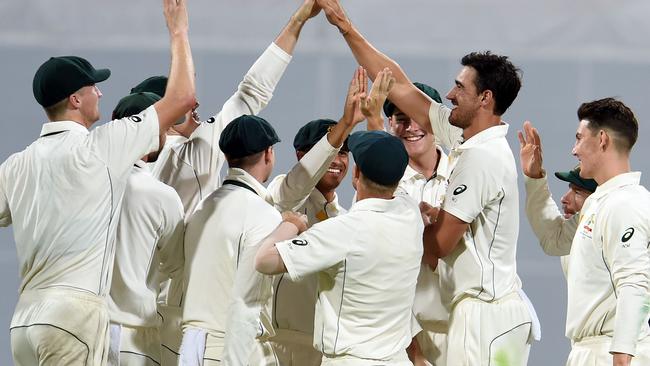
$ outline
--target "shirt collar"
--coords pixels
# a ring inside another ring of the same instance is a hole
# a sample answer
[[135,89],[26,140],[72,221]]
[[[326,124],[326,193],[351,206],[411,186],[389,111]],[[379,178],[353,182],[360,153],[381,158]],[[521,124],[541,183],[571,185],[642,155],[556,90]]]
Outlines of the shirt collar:
[[56,122],[52,122],[44,123],[40,135],[41,137],[49,134],[66,131],[75,131],[80,132],[86,135],[89,133],[88,129],[82,125],[76,122],[70,121],[58,121]]
[[466,150],[478,145],[482,144],[490,140],[505,137],[507,134],[509,126],[507,123],[502,121],[500,125],[490,127],[478,133],[465,141],[461,144],[457,146],[457,149],[462,150]]
[[620,174],[610,179],[596,188],[596,191],[592,194],[594,197],[596,199],[601,197],[612,191],[627,185],[639,185],[641,177],[641,172],[630,172],[626,173]]
[[359,201],[356,201],[350,209],[350,212],[357,211],[387,212],[395,209],[394,208],[395,201],[399,199],[397,196],[391,199],[369,198],[364,199]]
[[267,202],[272,203],[272,198],[265,187],[256,179],[254,177],[244,170],[239,168],[229,168],[227,172],[227,177],[223,180],[235,180],[244,183],[254,190],[257,194]]
[[[439,155],[439,159],[435,174],[436,177],[440,177],[442,179],[448,179],[448,173],[447,171],[448,167],[448,157],[440,147],[436,145],[436,149]],[[426,177],[422,174],[414,169],[408,164],[403,175],[402,181],[406,181],[414,179],[423,179],[427,180],[432,177]]]

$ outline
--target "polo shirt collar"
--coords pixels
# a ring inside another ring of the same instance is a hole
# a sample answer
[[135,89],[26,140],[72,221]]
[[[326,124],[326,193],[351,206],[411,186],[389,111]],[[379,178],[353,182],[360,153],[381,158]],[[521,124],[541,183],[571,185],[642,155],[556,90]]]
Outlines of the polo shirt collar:
[[610,179],[601,185],[598,186],[593,194],[594,198],[597,199],[604,196],[608,193],[624,186],[633,185],[639,185],[641,177],[641,172],[629,172],[627,173],[620,174]]
[[[436,150],[438,151],[439,157],[438,165],[435,173],[437,177],[444,179],[448,179],[448,157],[439,146],[436,146]],[[415,179],[415,180],[420,179],[429,179],[432,177],[426,177],[419,172],[414,169],[408,164],[403,175],[402,181],[407,181]]]
[[44,123],[40,134],[41,137],[45,135],[51,134],[59,132],[70,131],[76,131],[88,135],[89,132],[87,128],[80,124],[76,122],[70,121],[59,121],[53,122]]
[[393,197],[392,199],[368,198],[355,202],[353,206],[351,207],[350,212],[357,211],[388,212],[394,210],[394,203],[399,198]]
[[466,150],[484,143],[490,140],[500,138],[504,138],[507,134],[509,126],[507,123],[502,121],[500,125],[494,126],[486,129],[478,133],[465,141],[456,148],[462,150]]
[[255,191],[255,193],[266,201],[272,204],[272,199],[266,188],[256,179],[254,177],[244,170],[239,168],[229,168],[227,172],[227,177],[223,180],[233,180],[241,182],[245,184]]

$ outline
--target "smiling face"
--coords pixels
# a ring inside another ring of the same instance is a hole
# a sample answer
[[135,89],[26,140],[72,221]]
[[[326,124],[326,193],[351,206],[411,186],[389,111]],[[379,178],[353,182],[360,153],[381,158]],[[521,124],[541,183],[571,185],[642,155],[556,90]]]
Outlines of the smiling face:
[[580,176],[587,179],[594,178],[601,160],[600,151],[600,146],[601,140],[599,134],[589,128],[589,121],[583,119],[579,124],[576,134],[576,140],[572,151],[573,155],[578,158],[580,166]]
[[[341,150],[337,154],[325,173],[316,185],[316,189],[323,193],[334,191],[341,183],[346,176],[349,162],[349,151]],[[296,151],[296,155],[299,161],[307,153],[303,151]]]
[[428,154],[430,155],[435,148],[435,142],[434,135],[425,130],[415,121],[396,108],[393,114],[389,118],[389,124],[392,134],[399,138],[402,141],[411,160],[416,160],[420,157]]
[[471,125],[480,108],[481,103],[479,94],[475,82],[477,75],[477,71],[471,67],[465,66],[458,75],[455,81],[455,85],[448,93],[446,97],[454,106],[449,117],[449,121],[451,125],[464,129]]

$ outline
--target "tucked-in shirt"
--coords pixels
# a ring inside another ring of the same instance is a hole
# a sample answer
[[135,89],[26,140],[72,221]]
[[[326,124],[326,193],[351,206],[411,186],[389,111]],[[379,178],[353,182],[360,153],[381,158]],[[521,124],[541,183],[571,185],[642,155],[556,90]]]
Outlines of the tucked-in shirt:
[[648,247],[650,240],[650,194],[640,183],[640,173],[634,172],[619,175],[598,186],[595,192],[586,199],[582,210],[579,224],[570,251],[567,277],[568,289],[567,336],[575,342],[587,337],[603,335],[613,337],[610,351],[635,355],[637,341],[650,335],[648,327],[648,309],[650,302],[650,253]]
[[155,327],[160,325],[160,318],[157,313],[156,302],[161,282],[173,272],[182,270],[183,256],[184,217],[182,204],[178,195],[172,188],[156,180],[147,169],[143,160],[135,164],[128,179],[117,229],[116,250],[113,278],[108,303],[111,322],[133,327]]
[[330,357],[344,355],[381,361],[390,359],[403,352],[411,340],[410,322],[416,283],[421,261],[423,225],[417,203],[406,195],[398,195],[389,200],[371,198],[358,201],[347,214],[331,218],[315,225],[294,239],[275,244],[292,280],[296,281],[318,272],[319,286],[319,299],[316,306],[316,316],[314,334],[314,347]]
[[6,226],[13,223],[21,281],[20,292],[55,287],[72,288],[103,296],[108,292],[113,265],[115,233],[121,201],[128,176],[135,162],[158,147],[159,125],[155,108],[151,106],[140,114],[101,125],[90,131],[80,124],[70,121],[49,122],[43,125],[40,137],[23,151],[12,155],[0,167],[0,224]]

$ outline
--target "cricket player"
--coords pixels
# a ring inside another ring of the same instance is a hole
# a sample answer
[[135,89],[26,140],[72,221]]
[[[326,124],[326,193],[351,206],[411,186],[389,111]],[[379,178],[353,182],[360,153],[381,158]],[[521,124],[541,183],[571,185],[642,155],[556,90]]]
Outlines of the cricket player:
[[[419,202],[425,202],[434,207],[440,207],[444,199],[447,186],[448,171],[447,166],[448,157],[440,146],[436,145],[434,135],[426,130],[396,107],[390,100],[385,100],[383,107],[384,114],[388,117],[390,132],[402,141],[409,156],[409,163],[397,189]],[[417,283],[413,312],[416,320],[413,332],[416,336],[408,350],[411,359],[417,366],[426,360],[433,365],[446,365],[447,336],[449,317],[449,311],[444,302],[444,296],[441,292],[438,267],[445,266],[444,262],[439,261],[436,268],[432,269],[427,263],[422,263]],[[381,118],[382,104],[374,104],[363,111],[374,129],[383,129],[383,118]],[[439,93],[428,85],[417,82],[413,84],[437,103],[442,103]],[[384,69],[376,78],[373,87],[378,83],[382,83],[388,73],[392,75],[389,69]],[[459,136],[462,130],[458,129]]]
[[[183,202],[186,220],[195,209],[199,202],[220,186],[219,174],[226,159],[217,146],[222,130],[234,119],[245,114],[257,115],[266,107],[271,100],[275,89],[290,62],[301,31],[306,22],[320,11],[313,0],[304,0],[277,37],[255,62],[246,74],[233,95],[224,103],[219,112],[199,125],[193,127],[199,117],[195,113],[196,105],[184,124],[173,126],[169,131],[170,141],[160,154],[159,158],[152,170],[154,177],[174,188]],[[174,277],[163,293],[159,310],[163,318],[161,337],[163,349],[162,366],[176,365],[182,336],[180,300],[183,292],[182,279]],[[161,91],[162,82],[155,79],[135,87],[135,91]]]
[[348,213],[326,220],[307,229],[306,217],[296,213],[284,213],[282,222],[262,243],[256,256],[256,270],[267,274],[286,273],[295,281],[317,272],[319,281],[319,299],[317,303],[313,345],[323,353],[322,365],[411,365],[405,350],[411,340],[410,321],[416,283],[422,255],[422,220],[416,202],[407,196],[394,193],[408,163],[408,156],[403,145],[398,139],[383,131],[369,131],[350,134],[349,146],[355,160],[354,177],[358,200]]
[[162,134],[194,105],[194,69],[187,35],[188,25],[185,1],[165,0],[164,11],[170,34],[172,55],[168,95],[140,114],[106,124],[89,131],[89,127],[99,119],[98,101],[102,94],[95,84],[108,79],[110,70],[96,69],[85,59],[73,56],[54,57],[45,62],[36,72],[33,82],[34,97],[45,110],[49,121],[43,125],[41,136],[24,151],[14,154],[0,166],[0,225],[13,224],[21,277],[20,295],[11,324],[12,353],[15,365],[102,365],[106,363],[108,340],[108,314],[105,296],[109,290],[113,260],[115,231],[122,198],[128,176],[134,163],[147,153],[157,150]]
[[[270,233],[279,222],[272,223],[272,227],[259,238],[255,237],[262,229],[244,226],[231,228],[215,224],[222,221],[224,215],[232,219],[239,216],[222,204],[229,190],[223,187],[206,199],[188,221],[185,239],[185,274],[187,289],[183,298],[183,341],[182,362],[193,366],[197,362],[214,362],[221,361],[226,365],[240,365],[248,362],[252,365],[273,365],[278,363],[267,339],[274,334],[270,323],[271,315],[267,305],[271,295],[270,277],[261,276],[254,271],[254,254],[261,239]],[[314,145],[287,174],[276,179],[273,190],[256,190],[270,207],[287,207],[298,204],[317,214],[315,208],[307,208],[314,190],[319,184],[322,189],[342,178],[339,172],[328,173],[335,159],[342,161],[339,152],[351,130],[363,119],[359,106],[361,94],[365,92],[359,82],[363,70],[357,69],[350,84],[342,118],[336,123],[316,121],[302,131],[306,134],[322,134]],[[252,154],[253,150],[262,149],[264,144],[275,140],[274,131],[265,120],[250,116],[242,116],[231,123],[238,123],[235,127],[227,127],[220,141],[221,150],[229,157],[227,150],[247,146],[249,138],[258,145],[241,153],[236,150],[229,155],[236,159],[229,167],[239,167],[240,153]],[[229,171],[229,175],[239,176],[240,170],[254,169],[247,166]],[[257,176],[259,185],[269,178],[265,175]],[[206,297],[205,292],[224,294],[219,297]],[[248,208],[242,206],[241,216],[248,217]],[[263,143],[257,143],[254,137],[260,135]],[[263,215],[264,211],[258,208],[254,211]],[[217,279],[206,283],[205,278]],[[228,178],[226,182],[230,183],[234,178]],[[332,191],[324,191],[331,197]],[[253,342],[257,335],[258,342]]]
[[648,326],[648,313],[650,301],[650,253],[648,247],[650,240],[650,194],[640,183],[640,172],[631,171],[629,157],[638,135],[638,123],[632,111],[624,103],[612,98],[605,98],[582,104],[578,110],[579,123],[573,153],[579,160],[581,177],[594,179],[598,184],[598,188],[585,202],[581,211],[578,229],[570,246],[561,254],[569,254],[567,279],[568,287],[567,336],[572,340],[572,349],[566,365],[650,365],[650,330]]
[[[161,282],[169,277],[171,273],[182,270],[183,260],[184,211],[179,196],[173,189],[154,178],[146,167],[146,162],[156,162],[159,150],[144,156],[133,167],[127,183],[117,229],[115,262],[111,287],[108,301],[111,326],[111,346],[109,356],[109,365],[136,366],[159,365],[161,358],[161,345],[159,333],[161,319],[157,312],[157,303]],[[121,99],[113,112],[113,119],[123,118],[139,113],[160,99],[159,95],[144,92],[131,94]]]
[[[339,203],[335,191],[347,173],[349,161],[347,142],[335,136],[347,137],[351,129],[342,130],[346,122],[339,125],[336,121],[328,119],[318,119],[310,122],[300,128],[295,136],[293,143],[299,161],[289,174],[278,175],[269,185],[269,191],[276,208],[281,212],[288,211],[300,212],[307,216],[309,226],[347,212]],[[312,346],[315,307],[318,296],[316,275],[309,276],[296,283],[283,274],[274,279],[273,309],[272,320],[275,334],[271,339],[278,360],[281,366],[301,365],[305,366],[320,365],[322,354]],[[366,94],[367,77],[363,68],[357,68],[349,87],[347,101],[352,102],[357,94],[360,98]],[[359,108],[346,102],[347,115],[351,115],[354,126],[365,118]],[[340,143],[343,145],[338,149],[332,148]],[[349,120],[344,113],[343,121]]]

